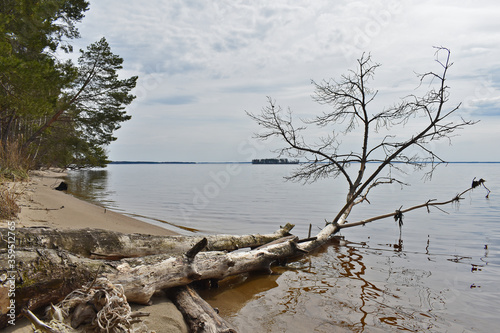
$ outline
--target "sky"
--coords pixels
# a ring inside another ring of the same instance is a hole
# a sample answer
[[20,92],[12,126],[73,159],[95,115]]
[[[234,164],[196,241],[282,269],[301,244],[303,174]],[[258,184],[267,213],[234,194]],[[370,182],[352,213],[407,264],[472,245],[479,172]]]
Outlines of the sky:
[[[126,110],[133,118],[114,134],[119,138],[108,147],[110,160],[222,162],[274,157],[273,150],[284,145],[277,139],[266,142],[255,141],[253,134],[261,129],[244,112],[259,113],[267,104],[267,95],[285,109],[290,108],[296,120],[312,117],[328,110],[328,106],[316,104],[311,97],[314,91],[311,81],[337,78],[355,68],[356,61],[364,52],[369,53],[374,61],[381,64],[370,86],[379,92],[372,113],[398,102],[402,97],[416,93],[419,82],[416,74],[439,70],[433,45],[450,48],[453,65],[449,73],[450,98],[447,108],[451,109],[462,102],[458,115],[465,119],[479,122],[462,130],[449,142],[434,143],[431,147],[446,161],[500,161],[500,38],[500,7],[496,0],[469,1],[383,0],[358,1],[298,0],[249,1],[239,0],[150,0],[146,1],[90,0],[90,9],[78,27],[82,37],[73,44],[77,51],[105,36],[113,51],[124,59],[124,67],[120,74],[123,78],[138,74],[139,82],[133,93],[138,97]],[[346,137],[342,142],[346,149],[361,146],[357,137]],[[414,124],[398,131],[410,134],[425,119],[415,119]],[[315,140],[327,129],[311,129],[308,140]]]

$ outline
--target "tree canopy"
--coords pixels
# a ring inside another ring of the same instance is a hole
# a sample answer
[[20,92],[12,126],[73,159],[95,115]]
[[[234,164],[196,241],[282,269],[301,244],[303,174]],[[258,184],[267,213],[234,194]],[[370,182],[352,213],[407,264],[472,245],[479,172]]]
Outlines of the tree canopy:
[[0,8],[0,125],[1,148],[16,146],[33,166],[82,167],[103,166],[108,162],[105,147],[117,138],[112,135],[122,122],[130,119],[124,108],[136,98],[130,93],[138,81],[136,76],[124,79],[118,78],[118,72],[122,67],[123,59],[113,53],[105,37],[89,46],[84,50],[80,50],[80,56],[76,64],[69,60],[62,60],[57,51],[74,52],[70,41],[80,36],[75,24],[82,20],[89,6],[89,2],[82,0],[53,0],[43,1],[21,0],[2,0]]

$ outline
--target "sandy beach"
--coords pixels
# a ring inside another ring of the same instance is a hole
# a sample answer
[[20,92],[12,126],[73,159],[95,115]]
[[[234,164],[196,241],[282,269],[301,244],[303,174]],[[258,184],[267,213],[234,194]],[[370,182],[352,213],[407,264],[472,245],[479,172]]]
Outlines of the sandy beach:
[[[17,227],[47,227],[60,229],[98,228],[127,233],[139,233],[157,235],[175,235],[175,232],[111,211],[76,198],[62,191],[55,190],[62,180],[64,173],[52,171],[35,171],[31,176],[29,182],[16,183],[17,190],[24,193],[19,203],[21,210],[17,223]],[[153,305],[149,306],[132,305],[133,309],[151,313],[144,321],[151,332],[187,332],[187,328],[181,314],[173,304],[163,295],[156,295],[153,299]],[[24,319],[17,321],[15,325],[1,331],[3,332],[33,332],[28,321]],[[1,226],[7,222],[0,222]]]
[[126,233],[141,233],[159,235],[175,235],[176,233],[167,229],[144,222],[135,219],[109,210],[76,198],[63,191],[58,191],[54,189],[61,183],[64,173],[49,171],[37,171],[32,174],[29,182],[19,184],[20,187],[24,187],[24,194],[20,203],[21,209],[18,226],[23,227],[43,226],[60,229],[91,228],[97,228],[111,230]]

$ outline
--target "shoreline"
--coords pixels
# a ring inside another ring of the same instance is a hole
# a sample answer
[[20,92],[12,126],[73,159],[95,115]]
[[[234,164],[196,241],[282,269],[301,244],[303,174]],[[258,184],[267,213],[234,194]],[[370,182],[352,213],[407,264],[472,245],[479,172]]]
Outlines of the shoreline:
[[[86,228],[110,230],[125,233],[138,233],[156,235],[177,235],[179,234],[168,229],[135,219],[83,200],[61,191],[55,190],[62,180],[66,173],[49,170],[50,171],[35,171],[31,173],[28,181],[14,184],[18,192],[24,193],[19,197],[18,204],[21,210],[16,221],[16,228],[33,227],[46,227],[56,229],[81,229]],[[181,313],[165,295],[160,294],[153,297],[151,306],[136,305],[131,304],[132,310],[151,313],[149,317],[144,317],[144,322],[148,327],[148,331],[165,332],[187,332],[187,328]],[[19,318],[14,326],[10,326],[0,331],[5,332],[29,333],[33,332],[30,322],[25,318]],[[8,222],[0,222],[2,227]]]
[[61,229],[92,228],[103,229],[127,233],[140,233],[156,235],[178,235],[174,231],[142,221],[135,219],[75,197],[62,191],[58,191],[54,189],[66,174],[61,172],[49,171],[35,171],[30,176],[30,180],[26,183],[21,183],[20,186],[24,186],[23,194],[19,204],[21,211],[18,217],[20,227],[48,227]]

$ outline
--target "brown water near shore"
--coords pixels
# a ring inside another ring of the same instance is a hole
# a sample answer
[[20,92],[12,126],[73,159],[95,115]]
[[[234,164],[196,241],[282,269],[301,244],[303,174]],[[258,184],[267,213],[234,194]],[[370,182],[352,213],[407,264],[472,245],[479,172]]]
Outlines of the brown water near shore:
[[[384,332],[393,331],[428,332],[489,332],[499,322],[494,313],[494,303],[480,305],[482,296],[478,296],[476,310],[462,299],[465,293],[473,294],[482,286],[466,286],[449,271],[441,271],[443,262],[436,255],[419,253],[411,254],[398,252],[388,248],[371,249],[354,244],[343,246],[334,244],[309,257],[290,264],[286,267],[276,267],[271,275],[251,275],[241,284],[222,286],[219,290],[202,292],[203,297],[242,332]],[[431,268],[425,263],[435,261]]]

